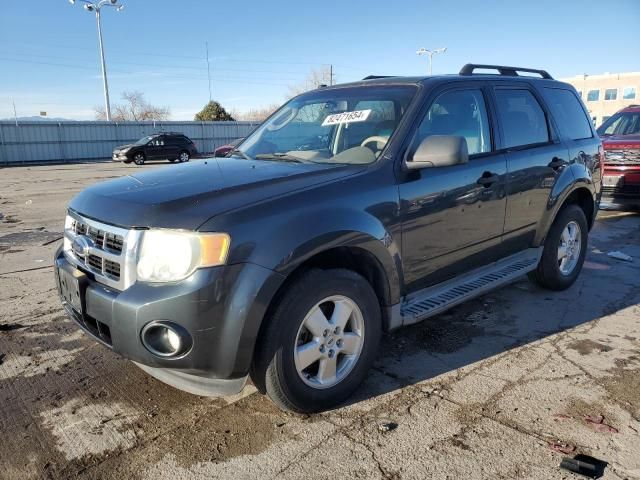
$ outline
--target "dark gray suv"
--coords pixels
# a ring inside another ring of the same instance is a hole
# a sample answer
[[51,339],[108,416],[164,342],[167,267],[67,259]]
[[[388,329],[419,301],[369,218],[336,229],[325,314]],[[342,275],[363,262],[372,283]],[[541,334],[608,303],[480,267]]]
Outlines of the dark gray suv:
[[168,160],[171,162],[187,162],[198,154],[198,152],[194,142],[185,135],[178,132],[164,132],[143,137],[134,143],[117,147],[113,150],[112,159],[115,161],[121,161],[124,163],[129,163],[133,162],[138,165],[142,165],[148,160]]
[[[555,291],[571,287],[581,270],[600,198],[602,145],[573,86],[553,80],[546,71],[500,66],[466,65],[458,75],[376,78],[313,90],[290,100],[225,157],[125,176],[89,187],[71,200],[64,228],[64,245],[55,253],[56,277],[62,302],[70,317],[93,338],[168,384],[199,395],[219,395],[240,391],[248,377],[282,408],[299,412],[313,412],[334,407],[351,395],[365,377],[377,353],[382,333],[432,317],[447,309],[526,274],[541,286]],[[477,74],[479,67],[496,73]]]

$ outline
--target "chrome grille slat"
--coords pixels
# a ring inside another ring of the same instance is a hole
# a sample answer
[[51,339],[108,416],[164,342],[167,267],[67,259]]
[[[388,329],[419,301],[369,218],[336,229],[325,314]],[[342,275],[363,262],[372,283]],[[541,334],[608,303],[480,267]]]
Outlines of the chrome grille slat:
[[[92,273],[97,281],[101,283],[119,290],[124,290],[135,282],[135,262],[137,247],[141,234],[140,230],[129,230],[95,221],[82,216],[72,211],[68,212],[70,221],[66,222],[64,234],[64,252],[67,259],[80,268]],[[83,236],[84,240],[80,239],[80,245],[84,242],[82,252],[73,249],[73,243],[79,236]]]
[[613,165],[640,165],[640,149],[623,149],[619,150],[605,150],[605,160],[606,164]]

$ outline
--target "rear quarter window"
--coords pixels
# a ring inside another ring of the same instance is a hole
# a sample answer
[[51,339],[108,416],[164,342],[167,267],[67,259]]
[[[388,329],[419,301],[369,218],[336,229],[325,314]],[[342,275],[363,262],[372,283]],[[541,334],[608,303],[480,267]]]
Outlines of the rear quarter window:
[[572,91],[563,89],[546,87],[544,89],[544,97],[559,128],[569,139],[576,140],[590,138],[593,136],[588,117],[578,99]]

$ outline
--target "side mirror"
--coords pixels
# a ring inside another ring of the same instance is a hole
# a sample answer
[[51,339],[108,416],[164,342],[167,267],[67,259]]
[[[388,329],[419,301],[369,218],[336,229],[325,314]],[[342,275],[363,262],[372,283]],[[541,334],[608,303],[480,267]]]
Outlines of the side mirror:
[[467,163],[468,161],[468,151],[466,139],[462,136],[444,135],[431,135],[426,138],[420,143],[411,160],[406,162],[407,168],[411,170],[434,167],[450,166]]

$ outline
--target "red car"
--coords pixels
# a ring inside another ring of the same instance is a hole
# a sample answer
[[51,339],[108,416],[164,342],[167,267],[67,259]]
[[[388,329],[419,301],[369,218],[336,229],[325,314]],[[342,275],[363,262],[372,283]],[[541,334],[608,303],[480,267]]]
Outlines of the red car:
[[214,151],[214,157],[224,157],[239,145],[245,138],[239,138],[234,140],[229,143],[216,148]]
[[640,105],[632,105],[617,112],[599,127],[597,131],[603,142],[605,153],[605,162],[603,172],[603,182],[601,208],[625,208],[630,207],[640,208]]

